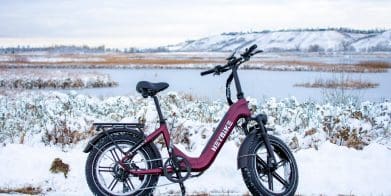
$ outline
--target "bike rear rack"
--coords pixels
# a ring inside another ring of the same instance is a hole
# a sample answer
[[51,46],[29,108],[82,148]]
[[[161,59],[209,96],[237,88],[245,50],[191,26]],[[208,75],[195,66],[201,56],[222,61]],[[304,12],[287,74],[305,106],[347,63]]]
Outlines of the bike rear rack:
[[132,129],[136,128],[138,129],[142,129],[144,128],[144,124],[138,123],[93,123],[93,126],[95,126],[97,130],[102,129],[104,130],[106,128],[119,128]]

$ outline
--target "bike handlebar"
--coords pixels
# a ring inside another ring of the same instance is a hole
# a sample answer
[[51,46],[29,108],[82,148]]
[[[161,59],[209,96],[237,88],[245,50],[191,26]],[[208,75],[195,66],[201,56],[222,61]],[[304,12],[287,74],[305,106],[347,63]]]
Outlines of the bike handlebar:
[[230,64],[228,64],[224,66],[218,65],[216,66],[212,69],[202,72],[201,71],[201,76],[202,76],[213,73],[217,75],[219,75],[221,73],[228,71],[230,68],[231,70]]
[[234,52],[229,58],[226,59],[228,60],[227,64],[223,66],[219,65],[216,66],[212,69],[205,71],[201,72],[200,75],[202,76],[214,73],[215,75],[219,75],[219,74],[227,71],[231,69],[233,66],[238,65],[239,65],[244,62],[249,60],[251,56],[255,55],[255,54],[263,52],[262,50],[258,50],[254,52],[254,51],[257,47],[256,43],[249,48],[246,48],[245,52],[240,55],[242,57],[237,58],[234,56]]
[[201,75],[202,76],[210,74],[215,72],[215,70],[213,69],[205,71],[204,71],[200,73]]

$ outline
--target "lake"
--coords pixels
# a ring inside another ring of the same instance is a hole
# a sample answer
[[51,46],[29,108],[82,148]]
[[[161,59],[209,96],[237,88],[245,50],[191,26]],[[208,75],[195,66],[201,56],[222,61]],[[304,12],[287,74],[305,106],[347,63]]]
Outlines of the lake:
[[[245,96],[253,97],[259,99],[270,97],[284,98],[295,96],[298,100],[302,101],[310,99],[318,101],[322,101],[327,94],[339,90],[328,90],[313,88],[293,87],[294,84],[299,83],[312,82],[317,79],[335,79],[343,78],[358,79],[364,81],[369,81],[380,85],[376,88],[369,89],[349,90],[344,91],[345,94],[359,97],[361,101],[369,100],[374,101],[380,101],[391,98],[391,91],[390,87],[391,81],[391,72],[379,73],[341,73],[319,72],[291,71],[275,71],[253,70],[239,70],[239,75]],[[95,71],[109,74],[113,79],[119,83],[118,87],[110,88],[76,89],[78,93],[100,96],[135,95],[136,93],[135,87],[138,81],[144,80],[154,82],[167,82],[171,86],[164,92],[173,91],[187,93],[199,97],[213,100],[218,99],[225,100],[225,83],[228,76],[229,72],[216,76],[209,75],[205,76],[199,76],[202,70],[186,69],[71,69],[71,71],[80,72],[88,72]],[[64,92],[70,90],[60,90]],[[233,92],[233,97],[237,94]]]

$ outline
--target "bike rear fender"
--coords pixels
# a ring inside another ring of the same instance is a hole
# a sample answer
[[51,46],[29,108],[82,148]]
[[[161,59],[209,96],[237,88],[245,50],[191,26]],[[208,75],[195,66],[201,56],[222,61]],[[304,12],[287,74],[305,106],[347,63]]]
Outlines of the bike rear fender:
[[95,144],[100,140],[108,135],[115,134],[133,134],[140,138],[140,139],[144,139],[145,137],[144,133],[140,130],[142,129],[144,125],[143,124],[127,123],[95,123],[92,125],[96,126],[96,131],[99,132],[99,133],[91,138],[87,145],[82,152],[89,153]]

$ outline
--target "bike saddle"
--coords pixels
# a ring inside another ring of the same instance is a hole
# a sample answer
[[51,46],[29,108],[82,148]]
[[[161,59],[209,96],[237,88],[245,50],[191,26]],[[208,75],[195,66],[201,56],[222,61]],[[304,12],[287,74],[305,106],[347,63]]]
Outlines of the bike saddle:
[[153,83],[146,81],[140,81],[136,86],[136,88],[137,92],[141,93],[144,98],[146,98],[149,96],[153,96],[157,94],[159,92],[164,90],[169,87],[169,84],[164,82],[157,83]]

